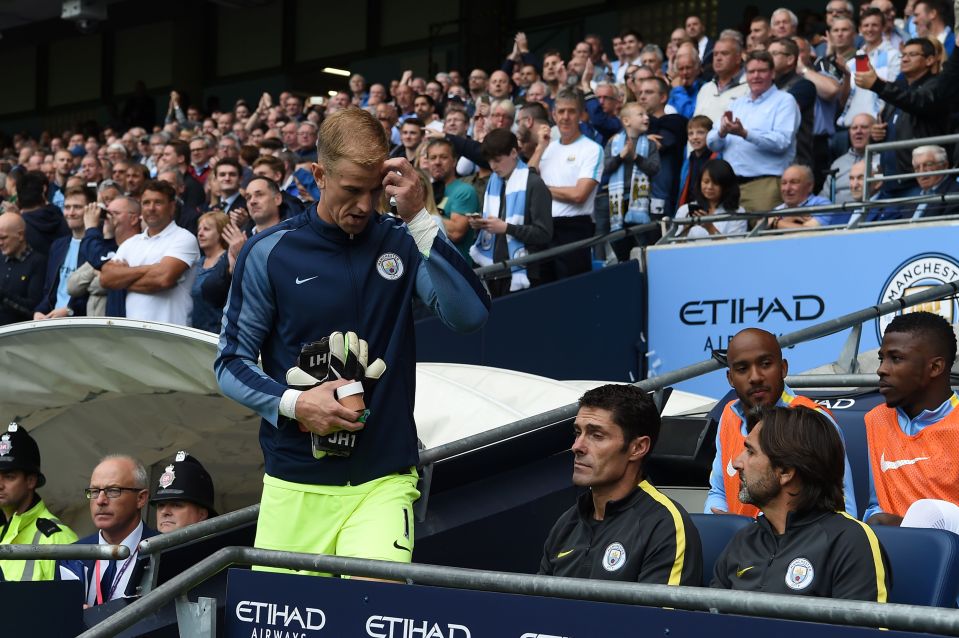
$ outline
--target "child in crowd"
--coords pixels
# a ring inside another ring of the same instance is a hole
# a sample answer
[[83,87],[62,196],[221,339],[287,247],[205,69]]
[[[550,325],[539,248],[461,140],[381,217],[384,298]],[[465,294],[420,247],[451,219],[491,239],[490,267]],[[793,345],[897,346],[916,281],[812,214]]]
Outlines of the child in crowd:
[[[648,223],[650,219],[650,179],[659,172],[660,160],[656,144],[649,140],[646,134],[649,126],[649,117],[645,109],[637,102],[628,102],[621,108],[619,116],[624,128],[610,139],[605,148],[605,170],[610,176],[608,185],[609,199],[610,229],[615,232],[625,226]],[[615,246],[618,257],[623,252],[627,253],[636,242],[631,240]]]
[[706,138],[713,125],[712,119],[703,115],[697,115],[690,119],[687,125],[688,144],[691,150],[683,165],[681,172],[678,205],[682,206],[700,198],[700,186],[703,167],[709,160],[718,158],[721,156],[707,147]]

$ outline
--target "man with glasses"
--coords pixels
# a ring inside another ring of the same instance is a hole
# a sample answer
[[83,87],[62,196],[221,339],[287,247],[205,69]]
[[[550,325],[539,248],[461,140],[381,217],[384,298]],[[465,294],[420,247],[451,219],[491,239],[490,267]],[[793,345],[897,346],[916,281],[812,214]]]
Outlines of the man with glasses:
[[[959,202],[941,202],[939,203],[920,203],[915,205],[901,206],[877,216],[871,216],[870,219],[914,219],[959,214]],[[949,161],[947,153],[943,147],[935,145],[924,145],[912,149],[912,172],[922,174],[942,171],[949,168]],[[954,175],[937,174],[916,177],[917,187],[905,194],[908,196],[952,195],[959,192],[959,183]]]
[[214,154],[211,142],[207,137],[198,137],[190,141],[189,145],[190,155],[190,166],[187,172],[195,179],[204,185],[211,169],[210,160]]
[[[41,471],[41,459],[38,445],[28,432],[16,423],[11,423],[0,437],[0,507],[7,522],[0,527],[0,545],[28,544],[36,546],[70,544],[76,541],[77,535],[51,513],[37,492],[45,483],[45,478]],[[0,560],[0,581],[42,581],[53,580],[56,572],[54,560]]]
[[156,531],[145,526],[142,521],[142,509],[147,506],[149,496],[147,471],[141,462],[129,455],[108,455],[93,470],[89,485],[83,492],[89,502],[92,521],[98,532],[78,540],[77,544],[124,545],[130,550],[130,557],[120,560],[58,560],[58,578],[62,580],[80,580],[84,587],[84,606],[98,605],[117,599],[136,596],[138,586],[148,559],[139,555],[138,545],[141,540],[156,535]]
[[[950,132],[950,120],[951,100],[942,95],[943,85],[937,86],[936,76],[933,71],[937,61],[935,49],[931,42],[924,38],[916,38],[908,41],[902,50],[901,77],[895,81],[885,81],[878,77],[871,64],[866,72],[855,74],[856,85],[875,92],[885,103],[877,124],[873,126],[872,142],[904,140],[944,135]],[[880,162],[883,175],[887,176],[912,172],[912,156],[909,148],[883,152]],[[916,186],[915,179],[886,180],[883,189],[884,197],[901,196]]]

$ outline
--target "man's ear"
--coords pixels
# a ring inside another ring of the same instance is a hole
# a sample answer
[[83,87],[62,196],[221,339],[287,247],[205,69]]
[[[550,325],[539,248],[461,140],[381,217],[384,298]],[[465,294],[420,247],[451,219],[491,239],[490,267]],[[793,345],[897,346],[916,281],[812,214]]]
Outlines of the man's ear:
[[649,453],[651,445],[651,440],[649,436],[640,436],[635,438],[629,443],[628,450],[628,461],[638,461],[646,457]]
[[779,476],[779,482],[781,486],[784,486],[791,482],[796,476],[795,468],[777,468],[776,471]]
[[319,189],[325,189],[326,169],[321,163],[311,163],[311,171]]

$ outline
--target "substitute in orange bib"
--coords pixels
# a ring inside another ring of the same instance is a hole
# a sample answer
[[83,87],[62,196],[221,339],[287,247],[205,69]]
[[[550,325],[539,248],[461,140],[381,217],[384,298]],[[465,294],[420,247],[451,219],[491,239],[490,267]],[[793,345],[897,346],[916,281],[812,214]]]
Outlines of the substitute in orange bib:
[[[759,510],[754,505],[742,503],[738,498],[740,483],[738,474],[733,467],[733,461],[742,451],[747,433],[745,415],[754,406],[806,407],[819,411],[835,426],[842,440],[842,435],[829,412],[808,398],[796,395],[785,383],[788,367],[776,337],[767,331],[755,328],[748,328],[741,331],[730,341],[727,356],[727,379],[736,392],[737,398],[729,402],[723,411],[716,436],[716,452],[710,477],[710,487],[704,509],[706,513],[722,514],[727,513],[755,517]],[[850,467],[844,454],[844,500],[846,511],[856,517],[857,511]]]
[[886,602],[890,579],[887,557],[873,530],[867,525],[842,511],[844,446],[837,430],[821,411],[800,406],[793,409],[781,407],[757,407],[748,413],[748,433],[744,450],[732,463],[741,480],[738,498],[759,508],[763,515],[736,534],[716,561],[711,586],[717,588],[880,602]]
[[955,451],[959,447],[959,396],[951,389],[950,374],[958,350],[952,326],[940,316],[926,312],[915,312],[895,317],[886,329],[879,352],[879,390],[886,401],[866,414],[865,421],[870,464],[870,500],[863,517],[870,524],[959,529],[959,482],[955,468]]

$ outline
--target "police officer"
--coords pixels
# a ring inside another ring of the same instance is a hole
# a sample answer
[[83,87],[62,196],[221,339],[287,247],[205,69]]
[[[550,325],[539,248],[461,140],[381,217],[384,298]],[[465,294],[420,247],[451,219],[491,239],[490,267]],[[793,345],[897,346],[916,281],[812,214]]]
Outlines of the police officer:
[[[45,484],[45,476],[40,472],[41,462],[38,445],[25,429],[12,422],[6,432],[0,435],[0,507],[6,520],[0,529],[0,544],[27,544],[40,545],[71,544],[77,540],[77,535],[50,512],[35,490]],[[0,581],[36,581],[53,580],[55,573],[55,560],[0,560]]]
[[711,586],[719,588],[859,600],[885,603],[890,585],[889,566],[884,550],[870,527],[843,511],[844,446],[835,426],[820,411],[801,406],[794,408],[773,406],[756,408],[747,415],[748,434],[744,449],[732,463],[739,476],[738,500],[757,507],[764,514],[734,536],[716,562]]
[[167,466],[161,476],[151,501],[157,508],[157,530],[162,533],[167,533],[207,519],[217,515],[213,505],[214,497],[214,488],[211,476],[197,459],[184,451],[179,451],[171,464]]

